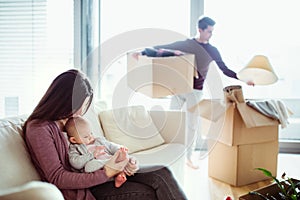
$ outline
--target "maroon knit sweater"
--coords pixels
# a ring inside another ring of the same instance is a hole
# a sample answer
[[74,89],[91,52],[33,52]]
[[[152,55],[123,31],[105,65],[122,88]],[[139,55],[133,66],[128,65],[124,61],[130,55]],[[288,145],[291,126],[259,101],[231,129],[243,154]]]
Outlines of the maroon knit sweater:
[[93,173],[82,173],[72,172],[68,159],[68,144],[63,133],[59,129],[55,122],[51,121],[41,122],[36,122],[32,121],[27,124],[25,139],[30,155],[35,166],[43,181],[49,182],[57,186],[61,191],[66,200],[94,200],[94,197],[88,188],[105,182],[109,179],[103,170],[99,170]]

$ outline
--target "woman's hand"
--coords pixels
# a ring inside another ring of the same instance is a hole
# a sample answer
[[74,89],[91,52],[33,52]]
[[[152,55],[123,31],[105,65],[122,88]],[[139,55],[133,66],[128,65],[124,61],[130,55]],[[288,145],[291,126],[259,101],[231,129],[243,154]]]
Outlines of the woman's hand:
[[116,159],[118,159],[120,153],[118,150],[104,166],[104,171],[105,169],[106,174],[108,177],[112,177],[124,170],[124,168],[126,165],[128,161],[126,158],[125,160],[118,162],[116,162]]
[[121,172],[121,170],[118,170],[110,167],[106,165],[103,166],[105,167],[103,167],[107,176],[111,178],[112,177],[113,177]]
[[139,168],[137,159],[133,157],[130,157],[129,160],[128,164],[125,166],[124,171],[126,175],[131,176],[135,173],[136,173],[136,172]]

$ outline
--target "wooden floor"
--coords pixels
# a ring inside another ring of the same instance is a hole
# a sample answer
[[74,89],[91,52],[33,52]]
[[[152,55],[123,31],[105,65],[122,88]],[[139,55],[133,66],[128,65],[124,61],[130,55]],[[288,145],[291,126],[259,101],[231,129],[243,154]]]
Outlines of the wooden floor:
[[[190,168],[186,166],[185,173],[185,179],[183,188],[189,200],[224,200],[228,195],[233,199],[238,200],[240,196],[248,193],[248,192],[270,184],[270,181],[264,181],[240,187],[234,187],[222,182],[209,177],[208,176],[208,162],[207,157],[199,160],[200,168],[196,170]],[[278,167],[277,174],[279,178],[283,172],[286,172],[287,176],[295,178],[300,179],[300,154],[278,154]]]

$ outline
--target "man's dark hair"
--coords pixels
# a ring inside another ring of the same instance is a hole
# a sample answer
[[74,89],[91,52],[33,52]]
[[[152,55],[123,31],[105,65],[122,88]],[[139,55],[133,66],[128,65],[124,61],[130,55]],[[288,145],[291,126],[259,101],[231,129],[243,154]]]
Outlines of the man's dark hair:
[[208,17],[203,17],[199,19],[198,22],[198,28],[204,30],[209,26],[213,26],[215,25],[215,21]]

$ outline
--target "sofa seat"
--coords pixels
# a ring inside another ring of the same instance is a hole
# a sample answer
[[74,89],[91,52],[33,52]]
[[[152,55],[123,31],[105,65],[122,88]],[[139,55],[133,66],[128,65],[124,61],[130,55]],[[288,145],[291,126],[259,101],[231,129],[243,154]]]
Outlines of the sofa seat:
[[[18,116],[0,119],[0,198],[2,200],[10,199],[19,200],[19,199],[30,200],[34,199],[47,200],[54,199],[59,200],[63,198],[59,189],[53,184],[42,182],[34,166],[31,161],[30,155],[28,154],[26,145],[23,138],[22,126],[27,118],[27,114],[26,115]],[[137,157],[141,165],[160,165],[169,166],[175,177],[182,186],[183,182],[184,153],[185,135],[185,124],[180,122],[184,122],[184,113],[180,112],[164,111],[151,112],[151,117],[155,126],[159,127],[159,133],[164,141],[161,145],[156,146],[150,149],[146,149],[131,154]],[[91,124],[93,133],[103,134],[101,121],[99,119],[99,110],[92,106],[84,117],[88,119]]]
[[183,163],[185,162],[185,156],[183,155],[185,151],[185,149],[184,145],[176,143],[172,143],[170,144],[164,144],[154,148],[140,152],[133,153],[132,155],[136,157],[139,161],[140,162],[140,166],[159,165],[167,166],[169,167],[180,184],[183,185],[183,179],[184,177],[182,175],[184,171],[184,165],[179,165],[177,164],[178,162]]
[[64,198],[60,191],[59,191],[55,185],[46,182],[36,181],[30,181],[18,187],[13,187],[6,189],[0,189],[0,199],[3,200],[54,200],[64,200]]
[[21,185],[31,181],[40,180],[40,178],[31,161],[30,155],[27,152],[27,148],[24,142],[23,138],[22,125],[25,121],[27,117],[26,115],[25,115],[0,119],[0,158],[1,162],[0,167],[0,189],[3,189]]
[[54,199],[59,200],[63,200],[63,197],[61,193],[55,185],[49,183],[41,182],[40,178],[31,161],[30,156],[27,152],[26,144],[24,142],[23,137],[22,126],[26,119],[27,119],[27,115],[23,115],[21,116],[11,117],[3,119],[0,119],[0,158],[1,162],[0,167],[0,200],[27,200],[32,199],[50,200]]

